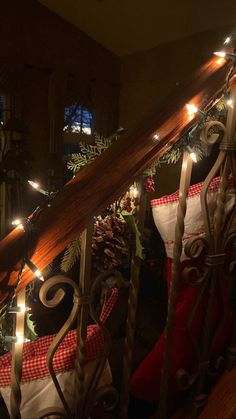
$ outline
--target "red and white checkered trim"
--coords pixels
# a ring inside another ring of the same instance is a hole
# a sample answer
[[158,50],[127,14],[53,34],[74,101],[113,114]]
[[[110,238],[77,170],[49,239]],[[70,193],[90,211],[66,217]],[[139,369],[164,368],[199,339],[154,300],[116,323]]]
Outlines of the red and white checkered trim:
[[[35,341],[24,344],[23,353],[22,382],[32,381],[50,375],[46,363],[46,354],[56,335],[56,334],[40,338]],[[53,368],[56,373],[70,370],[74,368],[76,350],[77,334],[76,330],[71,330],[66,336],[56,351],[53,361]],[[89,325],[87,329],[87,352],[86,357],[87,361],[91,361],[97,358],[103,349],[104,345],[104,335],[101,328],[96,325]],[[11,366],[12,354],[8,353],[0,357],[0,387],[9,386],[10,384]],[[118,297],[118,289],[114,288],[109,297],[105,300],[100,316],[100,320],[103,324],[110,314]]]
[[[178,202],[179,198],[179,191],[177,191],[170,195],[167,195],[158,199],[155,199],[151,200],[151,206],[154,207],[159,205],[163,205],[171,203],[175,203]],[[200,195],[201,190],[204,182],[200,182],[189,187],[188,196],[188,198],[191,198]],[[218,190],[220,182],[220,177],[215,177],[217,178],[214,178],[209,186],[208,191],[214,191]],[[233,183],[233,178],[229,178],[228,182],[230,187]]]

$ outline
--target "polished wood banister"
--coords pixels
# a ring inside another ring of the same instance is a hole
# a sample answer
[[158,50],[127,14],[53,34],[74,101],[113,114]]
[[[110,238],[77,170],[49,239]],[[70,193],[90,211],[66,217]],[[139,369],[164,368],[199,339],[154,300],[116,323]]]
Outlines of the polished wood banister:
[[[187,81],[180,91],[170,99],[166,101],[153,117],[134,132],[125,134],[103,154],[83,170],[61,190],[51,202],[51,205],[42,211],[38,220],[32,225],[35,239],[35,248],[30,250],[32,260],[41,271],[51,261],[85,228],[92,214],[97,214],[124,192],[135,178],[148,167],[169,148],[173,143],[177,141],[181,134],[194,123],[190,121],[184,106],[190,100],[202,109],[206,106],[223,86],[228,66],[223,64],[219,64],[219,59],[214,57],[201,67],[191,78],[191,83]],[[17,227],[0,242],[0,304],[6,298],[7,285],[12,285],[16,283],[17,277],[16,267],[17,263],[25,254],[27,246],[27,239],[25,233]],[[22,277],[21,287],[29,282],[34,278],[32,272],[26,269]],[[12,271],[8,283],[4,280],[8,271]],[[161,141],[156,141],[153,137],[157,132]]]

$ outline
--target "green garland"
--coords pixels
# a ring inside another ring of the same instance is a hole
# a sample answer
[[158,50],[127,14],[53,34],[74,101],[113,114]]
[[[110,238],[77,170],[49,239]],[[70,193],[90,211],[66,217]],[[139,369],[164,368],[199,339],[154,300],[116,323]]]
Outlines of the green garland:
[[82,142],[80,144],[80,153],[73,153],[70,158],[67,164],[67,168],[72,171],[74,175],[79,171],[85,166],[89,164],[111,146],[112,143],[118,139],[120,135],[124,132],[124,128],[120,128],[113,134],[107,138],[101,137],[95,134],[95,144],[93,145]]
[[[202,159],[208,155],[208,146],[202,142],[199,138],[200,132],[203,128],[206,122],[210,120],[214,120],[224,122],[226,118],[228,108],[226,102],[226,98],[224,95],[206,114],[205,118],[203,118],[187,133],[182,137],[164,154],[151,166],[145,171],[145,175],[152,176],[156,174],[156,170],[163,164],[175,164],[182,158],[184,150],[188,144],[198,157],[198,161]],[[214,132],[214,128],[212,128],[212,132]]]
[[[227,110],[226,97],[224,96],[212,106],[199,121],[195,126],[175,143],[162,157],[155,161],[153,165],[147,169],[144,173],[147,176],[151,176],[155,175],[158,168],[163,164],[175,164],[180,160],[187,145],[190,146],[194,153],[198,156],[199,161],[208,155],[208,146],[199,139],[200,133],[205,124],[208,120],[215,120],[224,122],[227,114]],[[96,136],[94,145],[84,143],[80,143],[80,152],[72,154],[70,160],[66,166],[72,171],[74,175],[85,166],[90,163],[112,145],[113,142],[117,140],[120,135],[124,131],[123,128],[119,128],[111,137],[107,138]],[[80,255],[80,250],[81,242],[80,237],[75,240],[67,247],[62,259],[60,267],[62,271],[67,272],[71,269]],[[138,244],[138,255],[142,258],[142,249],[138,239],[138,235],[136,233],[136,240]],[[130,214],[127,214],[127,221],[129,218]],[[211,131],[214,132],[214,127]]]

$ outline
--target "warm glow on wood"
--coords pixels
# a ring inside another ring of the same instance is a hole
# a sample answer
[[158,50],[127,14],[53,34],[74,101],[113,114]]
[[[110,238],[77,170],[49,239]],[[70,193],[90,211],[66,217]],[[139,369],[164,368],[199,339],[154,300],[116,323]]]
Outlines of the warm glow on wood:
[[[228,68],[226,60],[223,67],[218,65],[217,58],[213,57],[194,74],[182,86],[179,96],[172,96],[168,98],[149,120],[144,121],[135,133],[128,133],[123,136],[108,150],[83,170],[62,189],[51,202],[51,205],[43,210],[34,227],[36,238],[36,244],[31,259],[36,266],[41,271],[86,227],[88,222],[93,215],[97,214],[109,204],[115,201],[130,185],[137,177],[178,140],[180,135],[192,126],[185,108],[185,103],[194,103],[201,109],[207,105],[206,100],[210,103],[215,94],[223,87]],[[12,271],[9,281],[4,284],[0,295],[2,301],[8,297],[7,290],[7,285],[16,283],[17,273],[13,269],[17,269],[17,263],[25,255],[27,242],[25,233],[20,229],[15,229],[0,242],[0,264],[1,268],[0,283],[6,276],[6,272]],[[35,276],[27,267],[23,274],[21,286],[30,282]],[[158,132],[160,141],[151,141],[154,132]]]

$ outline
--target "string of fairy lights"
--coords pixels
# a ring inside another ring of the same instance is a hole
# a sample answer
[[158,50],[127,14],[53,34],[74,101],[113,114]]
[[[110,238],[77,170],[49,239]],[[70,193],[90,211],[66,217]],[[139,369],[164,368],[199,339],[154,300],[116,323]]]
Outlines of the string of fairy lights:
[[[232,36],[227,36],[223,43],[225,47],[229,46],[231,50],[233,49],[233,53],[232,51],[227,51],[223,50],[214,52],[215,56],[219,57],[218,64],[221,65],[223,64],[225,60],[231,60],[232,64],[226,77],[225,88],[224,86],[223,95],[225,98],[226,105],[231,108],[233,108],[234,104],[228,92],[229,84],[231,77],[234,73],[236,64],[236,54],[233,48],[231,46],[232,40]],[[194,103],[187,103],[185,106],[189,118],[192,119],[197,115],[200,117],[200,121],[189,131],[188,136],[189,140],[193,135],[197,127],[201,125],[203,120],[206,120],[208,113],[211,109],[210,107],[207,112],[203,110],[198,108]],[[196,153],[190,145],[186,143],[185,148],[189,154],[194,163],[198,163],[198,157]],[[161,139],[158,133],[155,133],[152,137],[153,140],[159,142]]]
[[[28,254],[29,249],[31,249],[33,245],[33,223],[38,217],[38,216],[43,209],[45,205],[50,206],[50,201],[56,194],[56,192],[50,192],[41,188],[39,183],[29,180],[28,182],[31,187],[35,189],[47,198],[41,205],[36,208],[30,217],[20,217],[13,220],[11,224],[16,228],[23,230],[26,235],[27,240],[27,248],[26,253],[21,263],[21,267],[18,273],[18,277],[14,288],[12,297],[10,301],[4,308],[1,312],[0,318],[8,314],[12,314],[18,316],[26,313],[31,311],[31,309],[25,305],[25,302],[15,306],[13,305],[17,298],[17,289],[21,281],[22,275],[25,270],[26,265],[40,281],[44,282],[44,278],[42,273],[29,257]],[[24,336],[16,327],[15,336],[3,336],[0,330],[0,340],[6,343],[13,344],[20,344],[31,341]]]
[[[224,47],[230,47],[230,51],[227,50],[217,51],[213,53],[219,58],[219,64],[222,64],[224,60],[231,60],[232,64],[227,75],[223,94],[225,97],[227,106],[233,108],[234,104],[228,92],[229,88],[229,83],[232,76],[234,74],[236,62],[236,54],[231,46],[232,39],[229,35],[224,42]],[[27,257],[25,257],[18,275],[17,283],[14,290],[14,294],[10,304],[8,304],[7,312],[12,314],[25,313],[31,310],[23,304],[16,306],[12,306],[12,303],[15,299],[17,288],[21,280],[21,279],[25,264],[30,269],[39,280],[44,281],[43,274],[31,260]],[[28,246],[29,250],[32,238],[32,221],[35,214],[37,215],[43,208],[38,206],[30,218],[17,218],[12,221],[12,225],[17,228],[21,228],[27,235],[28,239]],[[198,108],[194,103],[187,103],[185,106],[185,111],[187,111],[190,120],[199,115],[199,120],[191,130],[187,133],[189,138],[191,138],[198,125],[207,117],[209,110],[207,112]],[[39,183],[31,180],[27,181],[33,189],[35,189],[47,198],[46,205],[50,205],[49,202],[57,194],[48,191],[42,188]],[[27,342],[28,340],[16,330],[16,336],[4,336],[4,341],[13,344]],[[190,157],[195,163],[198,161],[198,157],[190,145],[186,143],[185,148],[188,152]],[[159,142],[161,139],[158,133],[155,133],[152,137],[153,140]],[[137,188],[131,187],[135,196],[137,196],[138,192]]]

